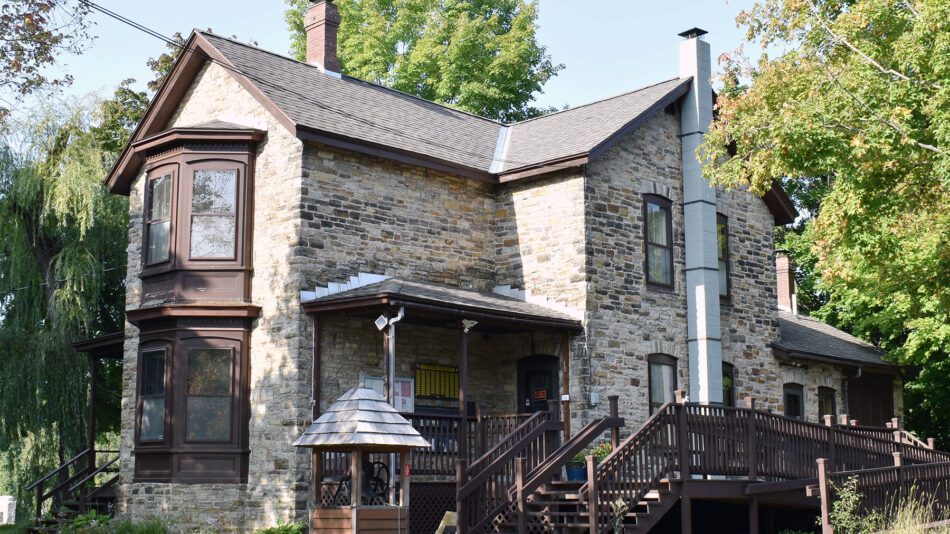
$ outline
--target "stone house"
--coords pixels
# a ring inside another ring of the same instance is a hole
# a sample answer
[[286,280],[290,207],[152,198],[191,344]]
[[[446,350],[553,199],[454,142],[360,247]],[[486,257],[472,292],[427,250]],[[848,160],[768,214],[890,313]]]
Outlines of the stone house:
[[696,29],[683,33],[678,77],[600,101],[516,124],[502,124],[340,74],[335,52],[338,15],[332,3],[319,2],[307,12],[308,62],[300,62],[207,32],[196,31],[106,181],[110,192],[129,196],[130,208],[119,509],[133,516],[166,515],[186,526],[245,531],[305,517],[314,482],[310,454],[290,446],[322,409],[361,381],[387,392],[401,410],[442,421],[474,415],[526,413],[558,407],[566,435],[608,412],[608,396],[618,395],[618,412],[634,429],[680,388],[695,402],[730,405],[755,396],[759,407],[815,421],[825,413],[861,413],[866,422],[880,424],[900,410],[899,379],[877,350],[816,321],[794,314],[793,273],[787,257],[774,251],[773,228],[798,216],[777,184],[765,197],[708,187],[694,155],[714,110],[709,47]]

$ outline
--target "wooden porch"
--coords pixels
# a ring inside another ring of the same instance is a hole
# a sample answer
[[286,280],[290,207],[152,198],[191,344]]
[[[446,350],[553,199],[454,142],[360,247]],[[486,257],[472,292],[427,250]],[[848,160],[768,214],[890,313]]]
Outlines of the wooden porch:
[[[853,474],[858,476],[870,507],[879,507],[906,493],[914,483],[944,511],[950,504],[950,494],[944,482],[950,474],[950,457],[898,428],[861,427],[843,422],[810,423],[754,409],[679,403],[665,404],[635,432],[621,441],[624,421],[615,415],[594,421],[565,440],[555,403],[549,412],[504,417],[481,415],[466,419],[470,463],[459,457],[459,418],[434,418],[405,414],[434,446],[412,452],[408,474],[413,477],[413,493],[408,532],[431,533],[446,510],[458,511],[459,532],[479,533],[578,532],[607,532],[618,527],[627,532],[649,532],[663,521],[675,521],[684,533],[693,531],[693,510],[703,502],[727,503],[745,508],[750,532],[771,532],[770,522],[759,516],[768,507],[807,509],[817,517],[827,499],[819,499],[819,477],[838,481]],[[614,443],[614,451],[599,464],[587,456],[587,482],[570,482],[564,479],[564,466],[589,445],[603,441]],[[335,496],[334,476],[344,471],[346,458],[324,455],[320,501],[329,505]]]

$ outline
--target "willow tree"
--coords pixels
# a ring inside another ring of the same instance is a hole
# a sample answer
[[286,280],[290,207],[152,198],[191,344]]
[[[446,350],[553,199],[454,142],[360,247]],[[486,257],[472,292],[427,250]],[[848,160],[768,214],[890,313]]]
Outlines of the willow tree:
[[[111,107],[61,106],[46,108],[28,123],[21,124],[0,145],[0,266],[0,388],[0,446],[7,472],[6,490],[19,489],[31,479],[84,448],[89,380],[86,358],[72,350],[72,343],[82,339],[121,330],[124,305],[125,244],[127,237],[127,210],[125,197],[109,195],[101,183],[113,155],[102,147],[123,129],[107,112],[122,109],[123,104],[110,101]],[[139,98],[126,101],[134,109]]]
[[[553,63],[544,46],[536,38],[537,1],[528,0],[337,0],[342,20],[339,32],[338,54],[345,74],[391,87],[398,90],[484,116],[505,121],[515,121],[541,114],[547,110],[532,105],[536,94],[540,93],[544,84],[564,66]],[[285,17],[292,34],[292,53],[302,61],[306,56],[304,14],[310,0],[286,0],[288,7]]]
[[[717,117],[701,150],[706,159],[705,175],[717,184],[764,192],[777,178],[793,186],[821,180],[826,184],[814,218],[794,239],[820,275],[819,288],[826,300],[816,314],[884,347],[900,363],[921,368],[920,374],[908,384],[906,408],[908,424],[950,445],[950,325],[950,29],[950,3],[946,0],[761,0],[737,20],[747,28],[749,40],[787,52],[776,58],[764,57],[755,64],[727,55],[724,65],[726,86],[719,101]],[[745,89],[734,84],[738,79],[752,80]]]

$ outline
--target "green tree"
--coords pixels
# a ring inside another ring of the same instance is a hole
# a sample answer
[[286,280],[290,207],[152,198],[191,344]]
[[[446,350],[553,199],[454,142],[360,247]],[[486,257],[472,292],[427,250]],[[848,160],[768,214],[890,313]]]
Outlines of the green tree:
[[[21,490],[29,481],[82,449],[85,439],[89,377],[85,358],[74,351],[71,344],[81,339],[118,331],[123,327],[125,255],[127,232],[127,199],[107,193],[101,181],[116,154],[105,150],[131,116],[117,113],[142,115],[134,97],[127,101],[111,100],[97,107],[61,105],[44,108],[28,123],[21,124],[0,145],[0,251],[0,355],[0,441],[0,448],[8,477],[6,490]],[[99,419],[103,430],[118,430],[115,413]],[[19,495],[25,512],[31,496]],[[106,369],[106,376],[116,375],[116,369]]]
[[[13,0],[2,4],[0,8],[0,88],[18,96],[27,95],[40,88],[61,86],[71,83],[72,77],[68,74],[61,77],[51,77],[45,68],[53,64],[60,53],[80,53],[91,40],[88,30],[90,23],[88,19],[89,8],[85,3],[62,0]],[[6,115],[7,109],[0,106],[0,118]]]
[[[950,398],[950,209],[950,29],[950,3],[945,0],[762,0],[736,20],[746,28],[750,40],[788,50],[777,58],[764,57],[755,65],[734,56],[724,57],[726,87],[718,104],[718,115],[700,152],[707,162],[703,171],[711,181],[726,187],[745,187],[762,194],[776,178],[797,185],[825,176],[826,184],[816,216],[791,239],[812,256],[814,269],[822,276],[818,288],[826,300],[815,314],[885,348],[896,361],[923,369],[918,377],[907,385],[907,425],[950,445],[950,423],[945,407]],[[736,79],[752,79],[747,89],[737,90]]]
[[[536,108],[532,103],[544,84],[564,67],[553,63],[544,46],[539,44],[536,37],[537,2],[531,0],[337,0],[342,19],[339,35],[338,54],[345,74],[391,87],[401,91],[487,117],[511,122],[539,115],[550,110]],[[303,61],[306,56],[304,13],[310,2],[306,0],[286,0],[288,7],[285,17],[293,35],[292,53]]]

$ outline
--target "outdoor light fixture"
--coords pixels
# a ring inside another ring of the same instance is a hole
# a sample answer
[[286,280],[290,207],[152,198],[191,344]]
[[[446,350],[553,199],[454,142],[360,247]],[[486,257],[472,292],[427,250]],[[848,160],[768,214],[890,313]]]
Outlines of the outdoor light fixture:
[[471,329],[475,327],[478,323],[477,321],[471,320],[463,320],[462,322],[463,326],[463,330],[466,334],[470,332]]
[[387,326],[389,322],[389,318],[385,315],[380,315],[374,322],[375,326],[381,331]]

